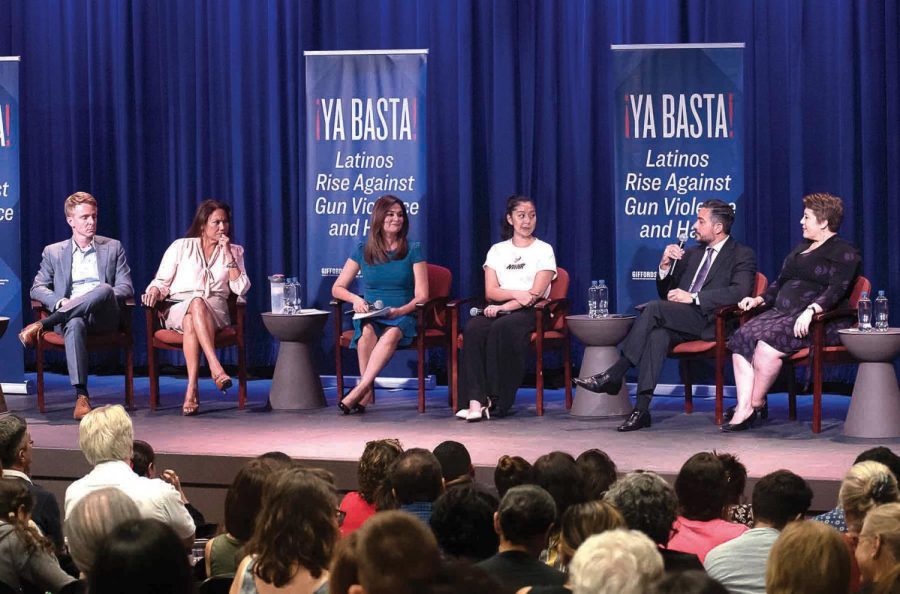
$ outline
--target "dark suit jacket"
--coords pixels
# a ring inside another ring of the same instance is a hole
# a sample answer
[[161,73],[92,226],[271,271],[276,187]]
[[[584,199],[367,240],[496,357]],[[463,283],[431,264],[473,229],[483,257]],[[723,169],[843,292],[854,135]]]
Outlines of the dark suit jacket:
[[[53,311],[59,300],[71,296],[72,278],[71,274],[72,260],[72,238],[45,247],[42,254],[42,259],[39,270],[34,280],[30,293],[31,298],[40,301],[49,311]],[[134,294],[129,267],[126,260],[124,249],[118,240],[95,235],[94,242],[97,253],[98,272],[101,282],[111,285],[115,294],[120,300],[130,297]]]
[[563,585],[567,580],[567,575],[553,568],[523,552],[517,551],[507,551],[495,555],[476,564],[501,584],[504,592],[514,592],[526,586],[547,585]]
[[[754,286],[757,269],[756,257],[752,249],[736,241],[732,236],[723,244],[698,294],[701,311],[706,318],[707,324],[701,333],[701,338],[705,340],[715,340],[715,311],[719,307],[738,303],[741,299],[750,295]],[[675,269],[663,279],[657,278],[657,289],[661,299],[665,299],[669,290],[677,288],[687,291],[703,258],[706,246],[701,244],[688,249],[682,259],[675,265]]]

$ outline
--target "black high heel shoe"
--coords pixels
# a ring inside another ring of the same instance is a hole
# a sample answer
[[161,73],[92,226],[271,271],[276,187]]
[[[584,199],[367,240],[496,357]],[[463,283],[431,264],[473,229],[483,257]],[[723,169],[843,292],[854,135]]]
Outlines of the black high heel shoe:
[[756,420],[758,415],[757,409],[754,408],[750,416],[740,423],[734,424],[730,423],[722,427],[722,432],[737,432],[749,430],[752,427]]
[[367,407],[358,403],[353,405],[353,406],[350,410],[353,412],[361,414],[365,413]]
[[347,407],[348,406],[344,405],[342,401],[338,401],[337,406],[341,412],[345,415],[350,415],[352,411],[351,412],[351,408]]
[[[753,407],[759,414],[759,418],[762,420],[767,420],[769,414],[768,403],[767,401],[760,407]],[[726,409],[723,414],[723,419],[726,421],[730,421],[733,417],[737,406],[731,406]]]

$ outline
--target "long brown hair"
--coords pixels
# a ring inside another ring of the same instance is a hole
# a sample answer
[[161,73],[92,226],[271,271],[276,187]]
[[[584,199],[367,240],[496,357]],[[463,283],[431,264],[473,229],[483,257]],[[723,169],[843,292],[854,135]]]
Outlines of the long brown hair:
[[398,197],[391,195],[384,195],[376,200],[371,217],[371,223],[367,240],[363,252],[366,263],[370,265],[384,263],[392,259],[388,254],[389,246],[384,236],[383,227],[388,210],[395,205],[400,205],[404,219],[402,227],[398,235],[398,247],[393,256],[393,260],[401,260],[406,257],[409,248],[407,238],[409,227],[409,220],[407,211],[404,204]]
[[229,225],[229,234],[233,234],[234,230],[231,208],[228,204],[212,199],[207,199],[199,204],[194,216],[191,225],[184,236],[190,238],[201,237],[203,228],[209,218],[216,210],[221,209],[225,211]]
[[53,552],[53,547],[52,543],[26,522],[22,521],[18,516],[20,509],[30,515],[33,507],[33,499],[23,481],[15,480],[0,480],[0,517],[13,527],[13,532],[18,534],[28,554],[32,554],[38,551]]

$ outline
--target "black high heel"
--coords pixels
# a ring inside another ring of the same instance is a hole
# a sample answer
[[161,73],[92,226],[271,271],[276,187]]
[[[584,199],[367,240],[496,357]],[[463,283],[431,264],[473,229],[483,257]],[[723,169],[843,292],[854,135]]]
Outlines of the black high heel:
[[345,405],[344,405],[342,401],[338,401],[337,406],[341,412],[345,415],[350,415],[352,410]]
[[[759,416],[761,420],[767,420],[769,412],[768,405],[767,401],[760,407],[755,407],[753,408],[759,412]],[[737,406],[731,406],[726,409],[723,414],[724,421],[730,421],[733,417]]]
[[362,414],[366,412],[366,408],[365,406],[358,403],[354,404],[350,411],[352,411],[356,413]]
[[746,419],[740,423],[734,424],[730,423],[722,427],[722,432],[737,432],[749,430],[755,422],[758,416],[757,409],[753,409],[751,415]]

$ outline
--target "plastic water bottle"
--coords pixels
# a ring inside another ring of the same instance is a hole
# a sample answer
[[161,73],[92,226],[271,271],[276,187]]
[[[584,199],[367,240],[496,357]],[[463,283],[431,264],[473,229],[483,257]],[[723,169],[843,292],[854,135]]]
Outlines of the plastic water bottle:
[[600,317],[609,317],[609,290],[605,281],[601,279],[598,285],[598,312]]
[[599,317],[599,286],[597,280],[593,280],[591,285],[588,290],[588,314],[590,318],[595,318]]
[[288,277],[284,283],[283,298],[284,304],[283,313],[290,315],[296,313],[295,309],[296,293],[297,288],[296,279],[292,277]]
[[857,305],[858,317],[858,324],[857,329],[861,332],[867,332],[872,330],[872,303],[867,292],[863,291]]
[[284,305],[284,294],[285,276],[282,274],[275,274],[268,277],[270,283],[271,305],[271,312],[275,314],[279,314],[283,313]]
[[889,312],[888,301],[884,290],[880,290],[878,296],[875,300],[874,305],[874,313],[875,327],[876,331],[881,331],[885,332],[889,329],[888,316]]

